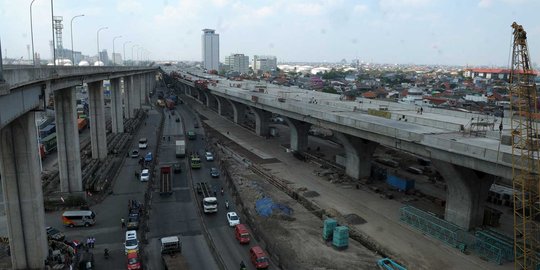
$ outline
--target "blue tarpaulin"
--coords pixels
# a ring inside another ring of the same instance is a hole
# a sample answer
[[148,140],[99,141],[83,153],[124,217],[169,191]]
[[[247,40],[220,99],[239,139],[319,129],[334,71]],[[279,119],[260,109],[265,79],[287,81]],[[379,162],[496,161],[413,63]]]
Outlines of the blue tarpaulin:
[[263,198],[256,201],[256,210],[260,216],[268,217],[268,216],[272,215],[273,211],[274,210],[278,210],[284,214],[289,215],[293,214],[292,213],[292,209],[286,205],[278,203],[274,203],[271,198],[267,197]]

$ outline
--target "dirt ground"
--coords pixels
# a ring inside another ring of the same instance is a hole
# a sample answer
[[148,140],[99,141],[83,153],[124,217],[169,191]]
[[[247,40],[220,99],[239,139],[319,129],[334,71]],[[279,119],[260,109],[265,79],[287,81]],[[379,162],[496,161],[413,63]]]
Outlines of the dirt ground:
[[[285,269],[376,269],[376,262],[380,257],[353,240],[349,238],[349,247],[344,250],[338,250],[332,246],[331,242],[325,242],[322,238],[323,221],[316,216],[286,194],[264,180],[263,177],[253,172],[243,164],[230,157],[225,163],[228,170],[242,198],[245,209],[253,219],[258,234],[262,233],[267,246],[267,250],[274,256],[279,257],[279,264]],[[269,197],[276,203],[285,204],[293,210],[290,216],[274,213],[269,217],[263,217],[258,215],[255,209],[255,202],[262,197]],[[359,220],[352,216],[352,220]]]

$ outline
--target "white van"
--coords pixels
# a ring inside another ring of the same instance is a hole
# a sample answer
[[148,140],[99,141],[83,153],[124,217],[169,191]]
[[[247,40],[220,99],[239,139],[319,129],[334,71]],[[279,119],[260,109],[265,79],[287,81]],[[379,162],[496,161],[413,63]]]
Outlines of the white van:
[[94,212],[89,210],[81,210],[77,211],[65,211],[62,216],[62,221],[64,226],[72,227],[77,226],[85,226],[87,227],[95,224],[95,216],[96,216]]
[[133,250],[138,251],[138,247],[137,232],[134,230],[127,230],[125,234],[125,251],[126,255],[130,250]]

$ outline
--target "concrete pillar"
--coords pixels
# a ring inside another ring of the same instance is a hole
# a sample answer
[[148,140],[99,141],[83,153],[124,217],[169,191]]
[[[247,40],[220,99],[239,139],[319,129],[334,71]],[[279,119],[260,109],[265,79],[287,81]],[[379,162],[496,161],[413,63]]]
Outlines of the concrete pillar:
[[218,98],[220,97],[214,95],[206,90],[204,93],[206,94],[207,100],[207,107],[219,113],[219,102]]
[[11,255],[12,269],[43,269],[45,260],[48,254],[47,237],[44,227],[45,223],[43,198],[39,157],[37,145],[36,126],[34,112],[28,112],[13,121],[8,125],[0,130],[0,173],[2,177],[2,185],[5,209],[7,217],[7,228]]
[[150,90],[154,92],[155,92],[156,86],[156,75],[155,73],[151,73],[150,76]]
[[104,160],[107,156],[107,151],[106,128],[104,108],[104,101],[102,85],[103,85],[103,81],[96,81],[88,84],[89,91],[90,123],[91,140],[92,158],[95,159],[99,159]]
[[245,120],[246,106],[246,105],[239,103],[236,102],[229,99],[226,99],[230,104],[232,108],[233,112],[233,119],[234,123],[239,124],[243,124]]
[[[80,155],[80,146],[77,121],[75,94],[75,87],[58,90],[54,92],[54,98],[56,122],[57,141],[58,163],[60,183],[60,188],[61,192],[74,193],[83,192]],[[90,124],[95,120],[90,118]]]
[[234,120],[233,116],[233,112],[232,105],[227,100],[227,99],[222,97],[216,96],[219,103],[218,104],[218,112],[221,113],[219,114],[228,118],[232,121]]
[[206,92],[207,91],[199,90],[199,94],[201,95],[201,93],[204,98],[203,104],[207,105],[205,106],[209,108],[210,108],[210,99],[209,95],[211,95]]
[[138,76],[139,78],[139,88],[140,102],[141,106],[146,103],[146,93],[147,89],[146,84],[146,75],[144,74],[142,74]]
[[115,79],[111,79],[111,107],[112,129],[112,133],[124,133],[123,117],[122,96],[120,84],[121,85],[120,77]]
[[214,98],[216,102],[217,106],[217,111],[218,115],[223,116],[225,111],[225,110],[224,106],[223,101],[224,103],[223,98],[219,97],[220,96],[213,95]]
[[141,97],[141,91],[140,76],[138,75],[133,75],[133,104],[133,109],[136,110],[140,109],[141,107],[141,100],[140,95]]
[[447,191],[445,215],[445,220],[453,223],[468,230],[481,226],[483,223],[484,211],[484,207],[491,185],[495,178],[491,175],[442,161],[438,160],[432,160],[433,165],[445,180],[447,185]]
[[310,130],[311,124],[306,122],[286,117],[285,120],[288,124],[290,131],[290,146],[292,150],[296,151],[300,151],[302,152],[307,150],[308,144],[308,131]]
[[374,142],[356,137],[346,134],[333,131],[338,140],[342,142],[346,153],[346,174],[351,177],[355,179],[369,178],[371,173],[371,167],[372,157],[375,150],[378,144]]
[[129,77],[124,77],[124,91],[125,101],[126,117],[129,118],[133,118],[135,117],[134,110],[135,110],[134,105],[134,100],[133,95],[134,97],[133,80],[133,76],[127,76]]
[[255,131],[256,135],[261,136],[265,136],[269,135],[269,124],[272,113],[264,110],[253,107],[250,107],[254,114],[255,118]]

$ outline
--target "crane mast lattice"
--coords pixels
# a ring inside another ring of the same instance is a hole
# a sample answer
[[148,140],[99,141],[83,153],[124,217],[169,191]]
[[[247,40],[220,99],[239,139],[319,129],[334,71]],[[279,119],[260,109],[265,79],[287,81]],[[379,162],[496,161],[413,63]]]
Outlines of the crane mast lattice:
[[540,161],[539,157],[540,143],[538,130],[537,95],[535,83],[535,73],[531,68],[530,58],[527,43],[526,33],[522,26],[514,22],[512,26],[513,30],[513,41],[511,71],[509,79],[511,105],[512,151],[513,184],[514,192],[513,198],[514,208],[514,243],[515,269],[534,270],[540,269],[540,224],[538,220],[540,213],[539,192],[540,194],[539,175]]

